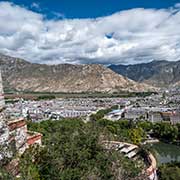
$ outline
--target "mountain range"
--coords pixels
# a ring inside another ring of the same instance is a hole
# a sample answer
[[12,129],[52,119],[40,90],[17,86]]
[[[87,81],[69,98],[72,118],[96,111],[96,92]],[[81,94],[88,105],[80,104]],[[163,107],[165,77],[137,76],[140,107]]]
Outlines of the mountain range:
[[172,62],[163,60],[159,61],[154,61],[156,60],[153,61],[148,63],[144,63],[132,65],[110,65],[109,68],[115,72],[121,75],[131,79],[137,82],[144,83],[157,87],[163,88],[167,88],[179,86],[180,88],[180,61]]
[[22,59],[7,56],[0,54],[0,64],[2,71],[2,75],[4,82],[4,86],[6,90],[28,91],[33,92],[64,92],[68,93],[73,92],[103,92],[134,91],[152,91],[156,89],[151,86],[147,85],[143,83],[139,83],[121,75],[102,65],[97,64],[85,65],[79,65],[65,64],[53,65],[39,64],[31,63]]

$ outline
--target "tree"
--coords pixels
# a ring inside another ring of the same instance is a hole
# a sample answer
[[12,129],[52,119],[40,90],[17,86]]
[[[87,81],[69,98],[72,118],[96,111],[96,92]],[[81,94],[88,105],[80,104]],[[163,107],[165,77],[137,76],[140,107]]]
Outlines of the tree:
[[129,130],[130,138],[134,144],[140,144],[145,135],[144,136],[144,132],[142,128],[133,128],[135,129],[131,129]]
[[162,140],[170,142],[175,141],[177,140],[178,134],[178,128],[174,125],[168,124],[170,123],[158,123],[153,126],[153,130],[154,136],[158,137],[156,138],[161,138]]
[[147,132],[151,130],[153,126],[153,124],[151,122],[147,121],[141,121],[137,123],[137,126],[142,128],[143,130]]
[[169,163],[171,164],[166,164],[162,165],[159,169],[160,169],[160,180],[176,180],[180,179],[180,164],[178,163]]

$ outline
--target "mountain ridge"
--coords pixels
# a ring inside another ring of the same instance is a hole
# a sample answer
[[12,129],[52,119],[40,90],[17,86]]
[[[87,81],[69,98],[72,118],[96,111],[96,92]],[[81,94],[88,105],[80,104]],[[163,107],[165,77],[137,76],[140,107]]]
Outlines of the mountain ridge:
[[168,88],[179,82],[180,82],[180,61],[170,61],[163,60],[159,61],[153,61],[148,63],[144,63],[131,65],[111,65],[107,67],[119,74],[129,78],[137,82],[144,83],[154,86],[159,87],[163,87]]
[[0,65],[2,69],[2,73],[4,81],[5,87],[11,89],[15,89],[19,91],[49,92],[102,92],[130,91],[149,91],[154,90],[154,88],[145,84],[137,83],[131,80],[116,73],[102,65],[97,64],[85,65],[64,64],[54,65],[39,64],[31,63],[21,59],[3,55],[0,55]]

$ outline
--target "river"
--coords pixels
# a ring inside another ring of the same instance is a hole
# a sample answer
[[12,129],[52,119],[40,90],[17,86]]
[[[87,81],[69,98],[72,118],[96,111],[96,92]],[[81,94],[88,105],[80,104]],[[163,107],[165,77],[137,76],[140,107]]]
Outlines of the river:
[[152,148],[155,152],[155,155],[158,162],[158,165],[165,163],[170,163],[168,162],[176,161],[180,162],[180,147],[175,145],[168,144],[160,142],[158,143],[156,143],[152,144]]

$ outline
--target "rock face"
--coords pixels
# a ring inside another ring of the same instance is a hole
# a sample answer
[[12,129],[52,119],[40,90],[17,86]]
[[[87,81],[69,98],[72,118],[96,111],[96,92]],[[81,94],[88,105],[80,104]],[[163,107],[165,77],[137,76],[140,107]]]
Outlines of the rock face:
[[180,84],[180,61],[175,62],[161,61],[153,61],[149,63],[136,64],[134,65],[112,65],[108,67],[115,72],[131,79],[135,81],[140,82],[146,83],[153,86],[162,87],[170,87],[175,86]]
[[55,65],[33,64],[24,60],[7,56],[0,55],[0,64],[2,71],[4,81],[4,86],[8,89],[13,89],[21,91],[47,92],[103,92],[126,91],[151,91],[155,89],[147,85],[143,84],[137,83],[116,73],[102,65],[95,64],[89,65],[81,65],[63,64]]

